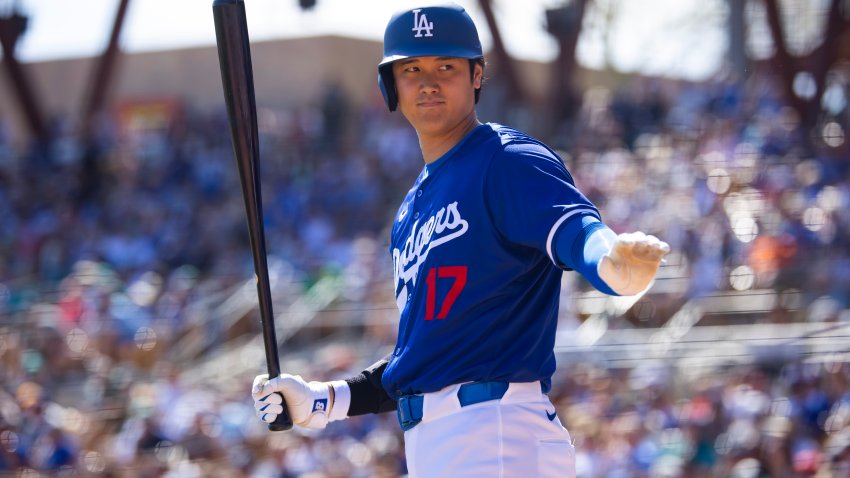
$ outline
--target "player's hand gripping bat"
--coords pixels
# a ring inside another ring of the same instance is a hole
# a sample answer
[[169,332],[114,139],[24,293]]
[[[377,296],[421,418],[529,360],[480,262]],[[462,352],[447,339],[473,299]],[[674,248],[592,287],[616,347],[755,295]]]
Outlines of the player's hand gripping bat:
[[[236,162],[238,167],[246,211],[258,291],[260,315],[269,377],[280,376],[280,369],[268,273],[262,214],[259,168],[259,152],[257,118],[249,40],[244,2],[240,0],[213,0],[213,12],[220,67]],[[273,431],[289,430],[293,423],[284,400],[282,413],[267,427]]]

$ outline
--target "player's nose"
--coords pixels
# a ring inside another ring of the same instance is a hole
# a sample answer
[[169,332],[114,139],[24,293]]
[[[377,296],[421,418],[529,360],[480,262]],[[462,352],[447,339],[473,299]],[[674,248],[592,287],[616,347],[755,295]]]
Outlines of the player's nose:
[[420,83],[419,87],[420,93],[433,93],[439,90],[439,85],[434,75],[427,74],[423,74],[420,79]]

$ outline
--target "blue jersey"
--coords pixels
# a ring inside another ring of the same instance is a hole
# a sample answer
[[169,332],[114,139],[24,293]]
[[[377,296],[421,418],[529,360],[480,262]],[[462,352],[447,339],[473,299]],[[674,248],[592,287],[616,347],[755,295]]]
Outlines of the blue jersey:
[[474,381],[542,382],[547,392],[555,369],[554,346],[562,271],[551,249],[555,237],[564,227],[580,227],[582,215],[600,216],[592,203],[578,190],[560,158],[541,142],[510,128],[490,123],[478,126],[450,151],[424,168],[396,214],[391,241],[397,304],[401,313],[396,347],[382,376],[382,384],[390,396],[432,392],[452,384]]

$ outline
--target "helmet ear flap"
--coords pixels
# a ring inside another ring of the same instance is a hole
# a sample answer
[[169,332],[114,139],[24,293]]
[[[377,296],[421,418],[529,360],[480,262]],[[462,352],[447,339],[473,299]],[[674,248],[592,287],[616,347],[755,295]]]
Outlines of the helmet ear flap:
[[398,102],[396,87],[395,89],[394,79],[391,67],[379,67],[378,83],[385,102],[390,112],[396,111]]

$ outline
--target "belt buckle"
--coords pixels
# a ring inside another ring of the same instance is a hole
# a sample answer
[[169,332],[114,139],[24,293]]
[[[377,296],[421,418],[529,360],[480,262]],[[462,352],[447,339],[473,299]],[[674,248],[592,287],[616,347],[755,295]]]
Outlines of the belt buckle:
[[402,430],[406,431],[412,428],[422,421],[422,413],[424,398],[422,395],[407,395],[399,398],[397,404],[397,414],[399,423]]

